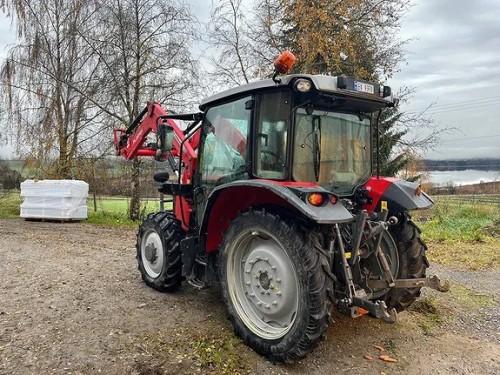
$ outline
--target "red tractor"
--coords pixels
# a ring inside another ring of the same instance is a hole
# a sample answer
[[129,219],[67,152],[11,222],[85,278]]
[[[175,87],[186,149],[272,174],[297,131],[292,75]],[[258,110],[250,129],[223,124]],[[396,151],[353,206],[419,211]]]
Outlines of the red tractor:
[[[293,55],[286,53],[275,62],[276,72],[273,78],[252,83],[228,90],[203,100],[196,114],[168,114],[159,104],[151,103],[127,129],[115,129],[114,138],[118,154],[130,159],[139,156],[150,156],[169,163],[168,171],[155,173],[160,192],[173,198],[172,209],[148,215],[139,228],[136,245],[138,266],[145,284],[162,292],[174,292],[185,280],[200,288],[220,282],[223,299],[235,330],[251,348],[275,361],[289,361],[302,357],[316,346],[328,326],[333,306],[353,318],[366,313],[390,323],[419,296],[421,287],[430,287],[442,291],[449,290],[449,283],[441,283],[437,277],[427,278],[426,246],[420,237],[420,231],[410,218],[409,211],[430,208],[434,201],[416,184],[393,178],[372,176],[374,147],[378,148],[377,126],[380,111],[395,104],[390,87],[349,77],[299,74],[285,75],[293,62]],[[156,141],[147,143],[149,133],[156,133]],[[190,124],[183,129],[174,120]]]

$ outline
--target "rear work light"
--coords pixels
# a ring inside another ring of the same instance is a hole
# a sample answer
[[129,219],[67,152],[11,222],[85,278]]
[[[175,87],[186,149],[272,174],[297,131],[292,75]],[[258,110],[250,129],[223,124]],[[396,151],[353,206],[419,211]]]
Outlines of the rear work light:
[[295,90],[301,92],[308,92],[310,91],[312,87],[312,83],[308,80],[304,79],[298,79],[295,84]]

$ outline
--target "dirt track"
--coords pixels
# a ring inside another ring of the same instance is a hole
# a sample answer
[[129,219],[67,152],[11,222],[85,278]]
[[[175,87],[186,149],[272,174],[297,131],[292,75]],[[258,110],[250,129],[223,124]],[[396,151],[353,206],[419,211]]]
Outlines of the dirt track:
[[[0,374],[136,374],[247,373],[330,374],[334,373],[363,374],[500,374],[500,333],[498,289],[478,272],[471,276],[492,290],[473,291],[460,284],[457,289],[463,293],[444,296],[429,292],[423,300],[429,302],[416,304],[412,312],[400,314],[398,323],[390,325],[365,317],[353,320],[335,314],[336,323],[330,326],[325,339],[313,353],[298,363],[287,365],[274,365],[252,352],[233,335],[216,287],[199,292],[186,285],[176,294],[161,294],[143,285],[136,267],[134,246],[135,230],[102,228],[82,223],[31,222],[20,220],[0,220]],[[386,363],[377,359],[378,351],[372,345],[381,345],[398,363]],[[500,272],[494,271],[483,276],[498,281]],[[467,285],[461,274],[450,272],[450,276]],[[376,359],[369,361],[362,357],[371,354]]]

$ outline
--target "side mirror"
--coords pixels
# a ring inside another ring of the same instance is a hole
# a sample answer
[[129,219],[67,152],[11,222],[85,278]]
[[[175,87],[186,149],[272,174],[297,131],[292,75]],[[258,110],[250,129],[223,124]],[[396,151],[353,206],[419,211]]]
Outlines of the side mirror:
[[157,125],[157,144],[158,148],[157,153],[157,159],[162,159],[166,154],[168,152],[172,149],[173,145],[174,133],[174,129],[166,123],[162,123]]

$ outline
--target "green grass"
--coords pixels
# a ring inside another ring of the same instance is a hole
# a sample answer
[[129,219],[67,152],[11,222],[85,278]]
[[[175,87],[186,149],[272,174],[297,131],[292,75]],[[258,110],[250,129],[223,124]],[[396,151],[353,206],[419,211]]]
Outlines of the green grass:
[[499,209],[494,205],[478,204],[474,205],[470,204],[462,204],[458,205],[440,201],[439,200],[430,213],[431,220],[420,223],[424,240],[437,241],[457,240],[470,241],[481,241],[491,236],[483,228],[492,225],[499,216]]
[[[97,211],[94,210],[94,203],[92,199],[89,199],[87,204],[88,208],[88,222],[94,224],[113,226],[136,226],[137,222],[132,221],[128,219],[129,198],[113,199],[107,199],[99,198],[97,201]],[[157,200],[153,201],[150,200],[141,202],[140,214],[141,218],[145,217],[149,213],[159,211],[159,201]]]
[[414,217],[422,230],[422,238],[427,242],[429,249],[427,253],[430,260],[437,263],[449,265],[457,269],[479,270],[500,267],[500,239],[498,233],[498,227],[500,223],[500,213],[497,205],[463,203],[459,204],[438,200],[435,206],[427,212],[416,212]]
[[21,200],[18,192],[0,192],[0,218],[12,218],[19,217],[20,213],[20,208]]

